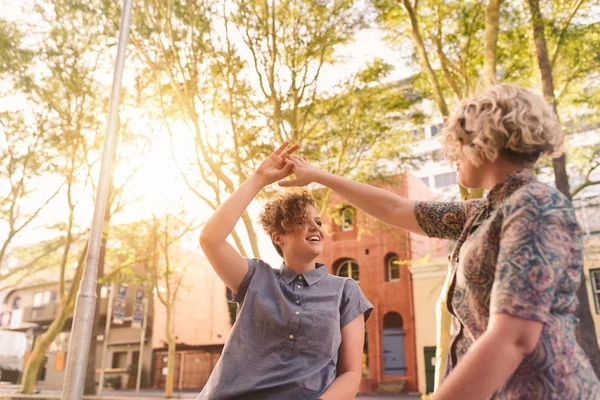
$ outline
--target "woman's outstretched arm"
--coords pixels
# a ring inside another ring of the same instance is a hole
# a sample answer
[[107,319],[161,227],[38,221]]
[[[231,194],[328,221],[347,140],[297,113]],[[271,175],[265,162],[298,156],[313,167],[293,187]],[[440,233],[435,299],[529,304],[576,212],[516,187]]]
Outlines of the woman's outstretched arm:
[[293,164],[285,159],[299,147],[293,146],[287,149],[288,143],[286,142],[261,163],[255,172],[222,204],[216,210],[206,223],[200,235],[200,244],[207,258],[217,274],[229,289],[236,294],[248,270],[247,262],[226,240],[235,227],[237,222],[250,203],[264,187],[288,176],[292,172]]
[[417,234],[426,235],[419,225],[416,218],[414,209],[415,202],[389,191],[366,184],[350,180],[319,169],[313,166],[302,157],[293,155],[287,158],[294,163],[294,169],[295,179],[279,182],[280,186],[286,187],[293,186],[305,186],[310,183],[315,182],[330,188],[336,193],[358,208],[375,218],[395,227],[407,230]]

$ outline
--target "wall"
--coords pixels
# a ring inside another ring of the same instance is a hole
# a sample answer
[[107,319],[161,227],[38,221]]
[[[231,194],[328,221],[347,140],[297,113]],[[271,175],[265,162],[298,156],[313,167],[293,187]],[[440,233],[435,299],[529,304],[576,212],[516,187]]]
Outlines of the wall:
[[[186,251],[179,261],[184,273],[183,284],[179,291],[173,317],[173,329],[177,343],[191,345],[224,344],[231,329],[227,304],[225,296],[225,286],[219,278],[203,255]],[[166,311],[164,306],[155,296],[154,307],[154,320],[152,336],[152,348],[163,348],[166,344]]]
[[410,271],[412,276],[414,300],[415,326],[416,333],[416,345],[418,378],[418,392],[425,393],[426,386],[425,363],[432,360],[424,360],[424,347],[436,346],[436,321],[435,306],[440,294],[441,289],[444,282],[447,271],[447,259],[443,258],[430,261],[427,263],[417,264],[410,267]]

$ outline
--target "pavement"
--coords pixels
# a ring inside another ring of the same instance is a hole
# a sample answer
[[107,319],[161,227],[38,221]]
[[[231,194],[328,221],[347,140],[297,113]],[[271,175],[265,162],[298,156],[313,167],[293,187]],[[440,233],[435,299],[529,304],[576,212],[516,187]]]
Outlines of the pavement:
[[[84,396],[83,399],[90,400],[148,400],[165,399],[164,394],[164,390],[150,389],[142,389],[139,394],[135,394],[135,390],[104,390],[102,396]],[[26,399],[27,400],[61,400],[61,390],[44,390],[37,394],[25,395],[17,393],[19,388],[17,385],[12,385],[0,384],[0,400]],[[420,399],[420,395],[382,394],[359,394],[354,400],[366,400],[370,399],[383,400],[415,400]],[[171,399],[195,399],[200,391],[194,390],[192,391],[175,391]]]

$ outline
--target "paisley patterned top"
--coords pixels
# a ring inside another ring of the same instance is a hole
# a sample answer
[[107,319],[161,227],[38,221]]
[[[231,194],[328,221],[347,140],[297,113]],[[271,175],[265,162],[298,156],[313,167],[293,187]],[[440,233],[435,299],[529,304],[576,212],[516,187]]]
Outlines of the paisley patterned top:
[[485,199],[449,203],[439,202],[416,202],[415,215],[422,229],[431,237],[455,240],[456,245],[451,258],[451,284],[448,290],[448,308],[452,316],[450,339],[450,352],[446,369],[447,375],[487,328],[490,314],[503,313],[522,318],[544,322],[544,326],[536,349],[526,357],[513,375],[492,398],[497,399],[600,399],[600,384],[586,356],[576,341],[574,328],[577,322],[574,314],[577,304],[576,291],[581,281],[583,262],[582,234],[571,204],[559,191],[537,181],[531,170],[525,169],[513,174],[493,188]]

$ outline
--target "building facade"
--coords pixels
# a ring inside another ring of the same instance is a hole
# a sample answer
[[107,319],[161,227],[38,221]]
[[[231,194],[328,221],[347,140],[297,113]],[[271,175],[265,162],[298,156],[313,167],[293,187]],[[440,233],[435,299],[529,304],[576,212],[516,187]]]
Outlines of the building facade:
[[[376,221],[348,205],[340,198],[333,195],[330,204],[330,211],[324,220],[326,228],[324,250],[319,260],[327,264],[330,274],[349,277],[357,281],[365,295],[376,307],[366,324],[365,343],[363,358],[363,376],[360,392],[381,392],[418,391],[419,382],[417,359],[417,335],[415,323],[415,307],[413,301],[413,280],[409,267],[414,262],[441,254],[445,251],[444,244],[440,241],[416,236]],[[408,174],[400,174],[377,185],[406,197],[427,199],[431,194],[422,182]]]
[[[231,324],[226,299],[226,291],[225,286],[202,254],[195,252],[187,252],[179,257],[179,262],[182,267],[183,278],[171,316],[172,326],[176,343],[174,386],[177,390],[203,388],[219,357],[231,329]],[[160,301],[156,300],[154,310],[154,321],[152,335],[153,363],[152,372],[152,387],[157,388],[165,388],[167,357],[166,308]]]
[[[31,286],[24,286],[12,290],[5,295],[2,305],[2,329],[22,333],[26,339],[26,348],[21,363],[21,371],[32,351],[36,340],[44,334],[59,312],[58,283],[48,283]],[[102,353],[105,337],[104,333],[97,335],[96,362],[97,369],[104,368],[116,370],[122,372],[107,372],[104,379],[119,387],[135,387],[135,379],[130,377],[134,372],[134,366],[138,364],[141,340],[141,326],[134,327],[133,315],[136,293],[144,288],[138,285],[115,285],[114,289],[119,287],[122,299],[119,306],[122,310],[122,319],[111,322],[107,345],[107,356],[102,366]],[[72,327],[72,317],[71,315],[48,350],[38,376],[37,386],[46,389],[61,389],[63,384],[70,332]],[[149,382],[150,375],[151,347],[149,341],[152,324],[152,305],[151,300],[147,319],[147,333],[142,352],[146,354],[141,362],[143,382]],[[99,322],[102,327],[106,325],[110,292],[110,285],[101,288],[101,296],[98,300],[99,304]],[[96,378],[99,384],[99,373]]]

